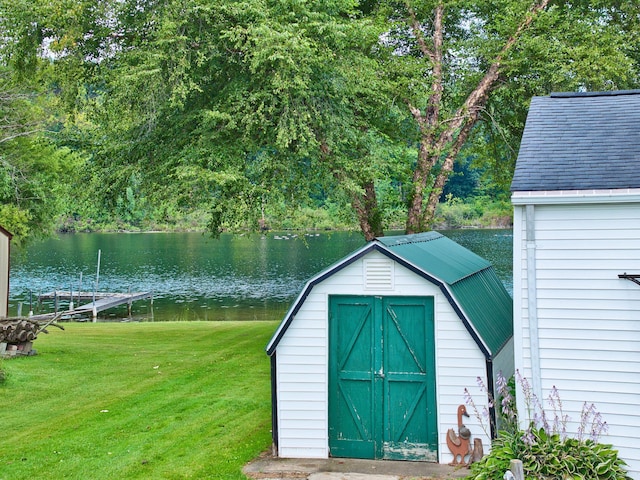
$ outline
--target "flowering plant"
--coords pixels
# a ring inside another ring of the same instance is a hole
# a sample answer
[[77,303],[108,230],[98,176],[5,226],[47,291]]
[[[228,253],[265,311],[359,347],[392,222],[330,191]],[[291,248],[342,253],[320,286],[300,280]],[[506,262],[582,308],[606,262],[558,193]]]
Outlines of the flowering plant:
[[[486,433],[486,420],[492,421],[488,410],[497,407],[499,433],[492,443],[491,453],[471,466],[471,475],[467,478],[475,480],[502,480],[512,458],[523,461],[523,468],[526,480],[553,479],[592,479],[631,480],[624,469],[625,463],[611,445],[598,442],[609,427],[593,404],[585,402],[582,409],[580,424],[574,438],[568,435],[567,428],[570,418],[564,412],[558,389],[553,387],[547,399],[550,411],[545,408],[533,392],[527,379],[516,372],[515,378],[508,382],[500,373],[496,382],[497,402],[489,395],[489,406],[480,412],[467,389],[465,389],[465,401],[475,413]],[[520,384],[526,408],[528,428],[524,431],[519,428],[515,399],[515,381]],[[480,378],[479,384],[484,393],[489,393]]]

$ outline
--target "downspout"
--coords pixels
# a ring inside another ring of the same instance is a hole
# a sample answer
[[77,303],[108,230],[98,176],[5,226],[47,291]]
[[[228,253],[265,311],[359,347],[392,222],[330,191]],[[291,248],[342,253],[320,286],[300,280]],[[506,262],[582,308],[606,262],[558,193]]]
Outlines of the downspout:
[[537,281],[536,258],[535,214],[534,204],[528,204],[526,207],[526,244],[527,256],[526,260],[527,278],[528,306],[528,312],[530,343],[531,375],[532,387],[533,394],[537,396],[538,400],[542,398],[540,361],[539,338],[537,303]]

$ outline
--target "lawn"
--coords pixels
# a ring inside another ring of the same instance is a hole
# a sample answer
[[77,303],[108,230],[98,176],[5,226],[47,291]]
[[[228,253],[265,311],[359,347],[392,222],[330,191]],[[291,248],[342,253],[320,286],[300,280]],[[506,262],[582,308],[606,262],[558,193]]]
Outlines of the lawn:
[[277,325],[273,322],[169,322],[165,323],[67,323],[64,332],[50,327],[50,335],[40,335],[34,344],[39,355],[1,361],[0,367],[7,373],[7,380],[0,385],[2,412],[0,444],[0,479],[176,479],[245,479],[240,470],[244,464],[269,447],[271,441],[269,360],[263,349]]

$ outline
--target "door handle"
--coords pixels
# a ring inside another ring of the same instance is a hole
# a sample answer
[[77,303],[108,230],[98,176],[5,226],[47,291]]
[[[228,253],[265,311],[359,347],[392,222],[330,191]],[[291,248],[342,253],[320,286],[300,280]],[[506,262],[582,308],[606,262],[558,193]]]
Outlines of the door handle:
[[379,378],[384,379],[385,377],[384,373],[382,368],[374,374],[376,378]]

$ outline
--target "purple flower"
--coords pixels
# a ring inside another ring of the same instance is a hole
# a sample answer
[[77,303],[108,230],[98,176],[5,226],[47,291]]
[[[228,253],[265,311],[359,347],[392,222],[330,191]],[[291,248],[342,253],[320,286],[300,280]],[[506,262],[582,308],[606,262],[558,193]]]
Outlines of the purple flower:
[[536,442],[535,437],[532,432],[530,427],[521,438],[524,443],[529,446],[533,446]]

